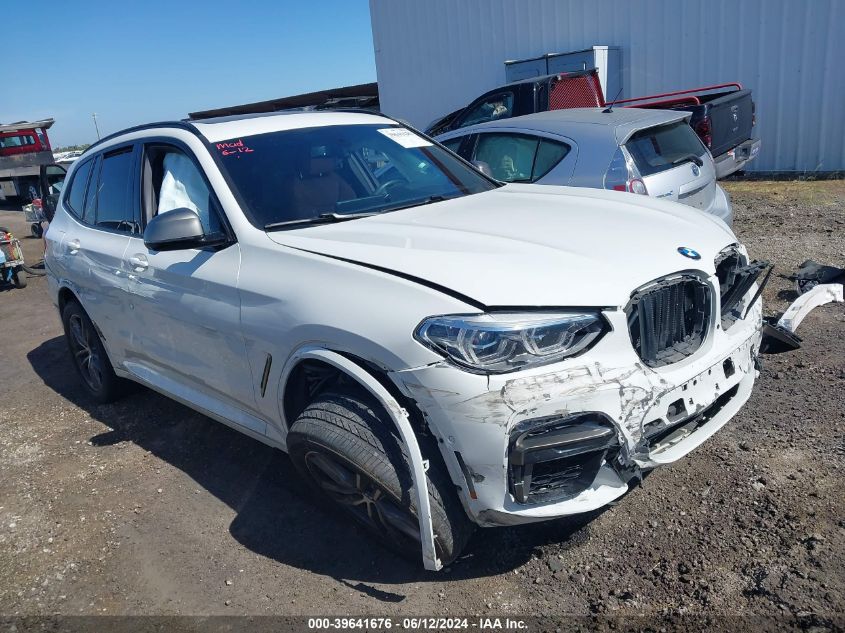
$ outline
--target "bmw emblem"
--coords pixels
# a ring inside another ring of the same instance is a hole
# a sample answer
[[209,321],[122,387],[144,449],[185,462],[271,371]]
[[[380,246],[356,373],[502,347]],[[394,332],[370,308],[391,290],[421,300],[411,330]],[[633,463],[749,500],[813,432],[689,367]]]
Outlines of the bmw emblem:
[[696,177],[700,175],[700,169],[698,165],[697,164],[693,164],[691,168],[692,170],[692,174]]
[[688,247],[680,247],[676,250],[683,256],[694,260],[698,260],[701,259],[701,255],[696,251]]

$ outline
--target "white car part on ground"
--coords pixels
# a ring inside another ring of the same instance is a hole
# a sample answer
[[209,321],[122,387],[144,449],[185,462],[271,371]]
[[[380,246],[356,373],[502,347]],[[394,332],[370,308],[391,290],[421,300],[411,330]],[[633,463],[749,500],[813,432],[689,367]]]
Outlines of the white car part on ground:
[[800,295],[787,309],[778,321],[777,325],[794,333],[805,317],[815,308],[831,302],[843,302],[843,284],[819,284],[804,294]]

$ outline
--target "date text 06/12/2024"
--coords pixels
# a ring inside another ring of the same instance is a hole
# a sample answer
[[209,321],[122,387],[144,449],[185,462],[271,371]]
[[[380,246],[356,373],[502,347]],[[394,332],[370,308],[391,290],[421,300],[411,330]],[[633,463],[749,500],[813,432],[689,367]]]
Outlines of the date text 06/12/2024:
[[308,618],[308,630],[320,631],[337,630],[388,630],[395,629],[403,631],[440,630],[470,630],[483,631],[506,630],[527,630],[528,626],[524,620],[518,618],[480,617],[476,618],[456,617],[404,617],[400,618],[382,617],[360,617],[320,618]]

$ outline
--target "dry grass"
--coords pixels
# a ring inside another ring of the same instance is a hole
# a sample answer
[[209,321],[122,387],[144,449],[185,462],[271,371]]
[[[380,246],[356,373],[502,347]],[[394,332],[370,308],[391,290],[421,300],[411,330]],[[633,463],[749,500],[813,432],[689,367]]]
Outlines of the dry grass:
[[771,203],[782,203],[785,199],[798,204],[804,204],[830,206],[842,205],[845,200],[845,180],[821,180],[817,181],[731,181],[720,183],[733,196],[753,196],[765,199]]

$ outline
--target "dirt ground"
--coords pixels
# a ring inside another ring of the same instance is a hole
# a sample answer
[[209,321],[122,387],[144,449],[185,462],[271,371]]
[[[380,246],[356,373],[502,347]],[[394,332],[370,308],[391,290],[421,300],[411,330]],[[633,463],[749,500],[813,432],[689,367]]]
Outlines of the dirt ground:
[[[730,424],[684,460],[655,472],[615,506],[581,519],[477,532],[462,559],[442,573],[426,573],[376,547],[342,517],[312,503],[284,455],[145,389],[114,405],[95,405],[81,394],[43,278],[30,278],[27,289],[0,291],[0,615],[32,614],[418,614],[618,614],[842,615],[845,610],[845,496],[842,492],[845,450],[845,313],[841,304],[819,308],[801,325],[804,347],[794,353],[768,357],[751,401]],[[845,182],[727,182],[736,210],[736,231],[754,257],[772,260],[781,274],[793,271],[805,258],[845,267]],[[795,296],[790,282],[774,276],[764,295],[767,314],[782,311]],[[21,213],[1,211],[0,223],[26,234]],[[27,259],[40,260],[41,241],[24,239]]]

